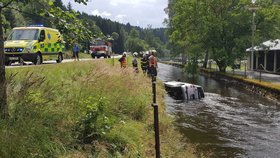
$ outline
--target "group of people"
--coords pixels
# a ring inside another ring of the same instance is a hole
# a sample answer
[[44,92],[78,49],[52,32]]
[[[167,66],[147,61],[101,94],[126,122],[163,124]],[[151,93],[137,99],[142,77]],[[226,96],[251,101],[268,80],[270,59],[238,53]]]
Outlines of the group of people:
[[[143,52],[143,56],[141,59],[141,68],[144,74],[146,74],[149,76],[157,76],[157,64],[156,51],[154,50],[150,50],[144,53]],[[138,53],[134,51],[133,56],[132,65],[135,73],[139,73],[138,64],[138,59],[137,61]],[[79,61],[79,48],[78,44],[74,44],[73,49],[73,57],[75,61]],[[120,64],[121,64],[121,68],[126,68],[127,66],[127,60],[126,58],[127,54],[125,51],[122,56],[119,60]]]
[[[156,51],[154,50],[149,50],[148,52],[144,53],[142,58],[141,59],[141,68],[144,74],[147,74],[149,76],[157,76],[157,68],[158,68],[157,64]],[[138,63],[137,59],[138,53],[134,52],[136,53],[133,53],[133,58],[132,63],[134,71],[134,72],[138,73],[139,71],[138,67]],[[126,68],[127,66],[127,62],[126,58],[127,54],[126,51],[119,60],[120,64],[121,64],[121,68]]]
[[156,51],[154,50],[150,50],[150,51],[143,55],[142,59],[141,60],[141,68],[144,74],[146,74],[146,73],[150,76],[157,76],[157,68],[158,68],[156,55]]

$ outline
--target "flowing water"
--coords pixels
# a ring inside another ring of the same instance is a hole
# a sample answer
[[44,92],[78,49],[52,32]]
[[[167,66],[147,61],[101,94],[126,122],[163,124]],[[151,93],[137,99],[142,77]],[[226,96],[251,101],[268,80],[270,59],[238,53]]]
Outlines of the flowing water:
[[163,64],[159,64],[159,69],[158,78],[163,81],[180,80],[183,82],[187,82],[201,85],[204,89],[206,97],[201,100],[187,102],[175,100],[168,96],[166,97],[167,111],[176,118],[176,124],[181,133],[193,143],[197,145],[198,150],[202,152],[208,152],[212,153],[212,157],[241,157],[264,158],[280,158],[280,106],[269,100],[252,93],[244,88],[233,84],[230,84],[224,80],[217,80],[201,76],[194,78],[190,78],[179,68]]

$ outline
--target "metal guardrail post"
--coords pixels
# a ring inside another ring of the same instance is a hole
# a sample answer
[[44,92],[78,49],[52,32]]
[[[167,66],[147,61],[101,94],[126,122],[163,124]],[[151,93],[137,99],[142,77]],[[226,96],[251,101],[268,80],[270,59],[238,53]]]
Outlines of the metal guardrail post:
[[154,76],[152,76],[152,85],[153,99],[153,103],[152,105],[154,109],[154,124],[155,140],[155,146],[156,154],[156,158],[160,158],[160,143],[159,130],[159,126],[158,109],[158,105],[156,103],[156,77]]

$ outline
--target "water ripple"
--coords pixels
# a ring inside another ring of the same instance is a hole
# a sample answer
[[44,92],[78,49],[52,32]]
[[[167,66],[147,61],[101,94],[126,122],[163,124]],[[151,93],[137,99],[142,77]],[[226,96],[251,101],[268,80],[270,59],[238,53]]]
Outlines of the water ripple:
[[214,80],[203,76],[199,76],[195,79],[187,77],[189,75],[184,74],[181,69],[161,64],[160,65],[159,79],[167,81],[180,79],[182,81],[189,82],[202,85],[205,90],[205,98],[201,100],[187,102],[174,100],[168,96],[166,97],[167,111],[176,118],[176,122],[180,131],[192,142],[198,144],[198,149],[202,151],[213,151],[213,157],[254,157],[258,158],[269,157],[273,158],[279,157],[280,152],[279,148],[280,144],[280,107],[275,105],[275,103],[254,94],[241,87],[229,84],[225,81],[219,80]]

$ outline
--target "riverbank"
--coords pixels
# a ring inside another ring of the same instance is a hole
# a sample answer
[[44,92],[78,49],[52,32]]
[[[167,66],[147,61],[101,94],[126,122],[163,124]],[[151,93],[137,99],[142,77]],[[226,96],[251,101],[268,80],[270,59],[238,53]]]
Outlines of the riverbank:
[[[210,69],[200,68],[200,73],[203,75],[209,76],[209,77],[221,79],[222,78],[226,79],[227,81],[237,85],[239,85],[255,93],[272,100],[276,101],[280,100],[280,84],[272,82],[269,82],[264,79],[263,78],[261,82],[257,79],[256,79],[244,77],[244,75],[242,75],[231,73],[226,72],[226,73],[216,71],[216,69]],[[184,67],[181,63],[167,62],[162,62],[162,63],[179,67],[183,68]]]
[[[101,60],[90,61],[28,67],[7,70],[8,99],[10,116],[9,119],[0,121],[0,157],[116,157],[154,157],[153,110],[151,106],[152,99],[151,90],[151,80],[141,74],[134,74],[132,68],[124,69],[120,69],[118,63],[112,66]],[[165,113],[164,96],[165,94],[162,83],[158,83],[157,96],[159,107],[161,150],[162,157],[196,157],[197,154],[192,146],[186,142],[172,124],[172,119]]]

